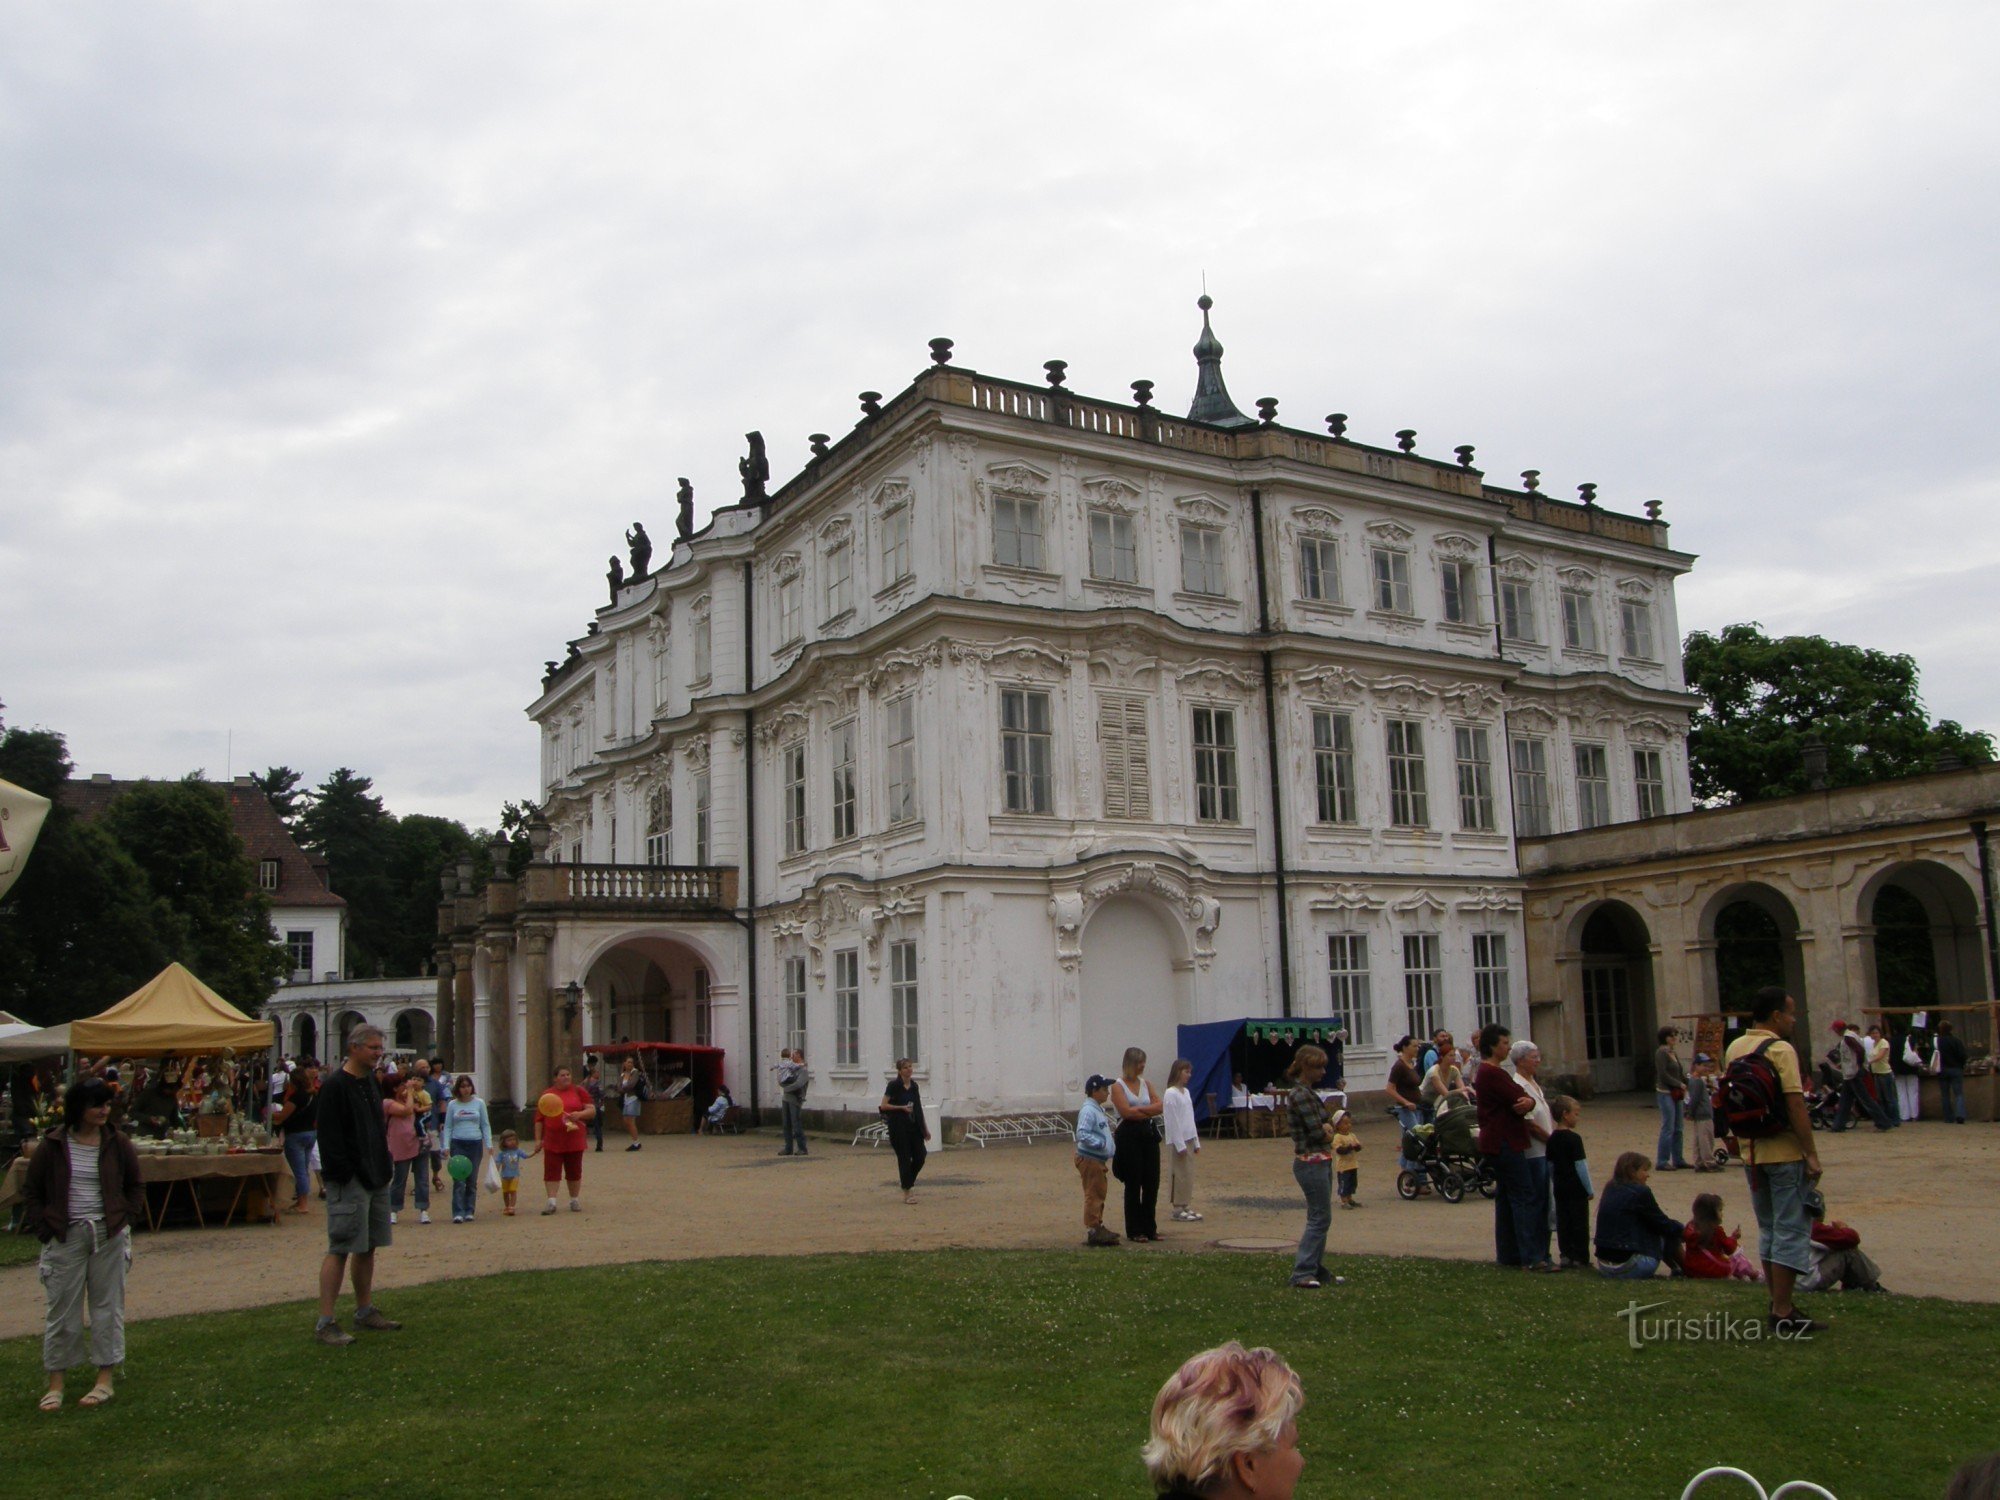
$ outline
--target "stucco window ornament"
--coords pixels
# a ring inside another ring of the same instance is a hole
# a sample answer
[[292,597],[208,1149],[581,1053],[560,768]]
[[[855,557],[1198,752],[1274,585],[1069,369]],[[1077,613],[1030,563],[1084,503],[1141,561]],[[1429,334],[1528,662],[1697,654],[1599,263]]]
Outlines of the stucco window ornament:
[[1191,663],[1178,669],[1175,675],[1185,694],[1219,696],[1228,702],[1231,690],[1245,694],[1253,692],[1258,685],[1257,677],[1218,661],[1204,660]]
[[946,648],[953,662],[980,664],[987,668],[992,675],[1041,682],[1059,681],[1068,675],[1069,656],[1027,640],[1010,640],[991,647],[982,647],[956,642]]
[[711,754],[709,742],[705,735],[695,735],[689,737],[682,748],[683,757],[691,767],[698,771],[709,768]]
[[876,904],[862,907],[857,915],[863,929],[863,939],[870,975],[880,977],[885,929],[908,918],[922,916],[925,900],[922,894],[906,886],[890,888]]
[[1369,537],[1381,544],[1398,547],[1406,547],[1416,535],[1412,528],[1401,523],[1388,520],[1376,520],[1366,524],[1364,529]]
[[1357,702],[1366,689],[1366,680],[1351,669],[1339,665],[1312,669],[1297,673],[1294,679],[1300,692],[1317,701],[1343,704]]
[[865,675],[865,682],[872,692],[894,692],[922,678],[929,669],[936,666],[943,660],[944,652],[942,642],[933,642],[921,648],[890,651],[875,659]]
[[1386,902],[1370,893],[1369,889],[1357,883],[1333,883],[1325,887],[1322,894],[1311,899],[1309,903],[1311,909],[1352,913],[1366,913],[1379,912],[1385,908]]
[[1192,961],[1198,969],[1207,970],[1215,957],[1214,936],[1223,915],[1220,903],[1204,889],[1174,871],[1151,861],[1136,861],[1117,869],[1087,877],[1079,888],[1058,889],[1049,901],[1059,963],[1067,970],[1076,970],[1082,961],[1081,934],[1091,914],[1108,898],[1127,892],[1152,898],[1167,908],[1182,926]]
[[1475,720],[1489,720],[1498,716],[1504,702],[1503,694],[1491,686],[1474,683],[1458,683],[1445,686],[1441,692],[1442,698],[1455,716]]
[[1458,900],[1453,904],[1458,912],[1470,914],[1507,914],[1520,912],[1521,902],[1518,894],[1498,887],[1487,886],[1479,888],[1467,897]]
[[1337,537],[1344,522],[1338,512],[1322,507],[1308,506],[1295,509],[1292,513],[1293,523],[1299,532],[1317,537]]
[[1512,730],[1516,733],[1526,733],[1546,736],[1554,733],[1559,721],[1555,713],[1539,701],[1510,698],[1505,700],[1505,708],[1510,717]]
[[807,733],[810,721],[808,710],[793,704],[758,722],[755,732],[757,744],[766,746],[775,742],[786,742],[799,738]]
[[913,502],[914,492],[909,480],[898,477],[883,480],[876,488],[871,498],[872,507],[878,515],[909,505]]
[[1183,520],[1211,526],[1221,526],[1228,522],[1231,516],[1229,508],[1216,498],[1204,492],[1200,492],[1176,497],[1172,503]]
[[1120,478],[1105,476],[1082,480],[1080,487],[1087,506],[1093,509],[1107,510],[1122,514],[1132,514],[1140,508],[1144,498],[1140,488]]
[[1417,715],[1425,712],[1430,702],[1438,698],[1440,690],[1435,685],[1421,679],[1401,674],[1389,674],[1365,681],[1369,692],[1378,704],[1400,715]]
[[1398,916],[1441,918],[1446,912],[1446,904],[1426,889],[1416,892],[1404,900],[1394,903],[1393,910]]

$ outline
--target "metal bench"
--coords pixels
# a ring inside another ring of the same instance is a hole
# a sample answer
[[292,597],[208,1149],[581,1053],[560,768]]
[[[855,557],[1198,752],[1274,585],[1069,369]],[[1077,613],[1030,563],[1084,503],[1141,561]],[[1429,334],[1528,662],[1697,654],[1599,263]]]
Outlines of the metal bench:
[[888,1139],[887,1123],[876,1121],[861,1126],[855,1133],[851,1145],[858,1146],[865,1143],[872,1147],[886,1143]]

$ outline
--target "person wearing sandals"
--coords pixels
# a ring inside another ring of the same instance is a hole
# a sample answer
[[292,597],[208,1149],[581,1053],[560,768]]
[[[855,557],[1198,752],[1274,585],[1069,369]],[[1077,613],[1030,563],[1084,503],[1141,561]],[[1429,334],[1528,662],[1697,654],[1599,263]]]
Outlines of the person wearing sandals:
[[1300,1289],[1318,1289],[1331,1278],[1324,1265],[1325,1240],[1331,1223],[1334,1125],[1316,1087],[1327,1068],[1327,1054],[1315,1044],[1300,1045],[1284,1077],[1293,1085],[1287,1097],[1287,1114],[1294,1150],[1293,1172],[1306,1201],[1307,1216],[1296,1254],[1290,1285]]
[[1157,1201],[1160,1171],[1160,1138],[1156,1122],[1165,1107],[1143,1076],[1146,1057],[1144,1050],[1133,1046],[1124,1053],[1121,1078],[1112,1086],[1111,1101],[1118,1121],[1114,1135],[1113,1173],[1122,1182],[1126,1236],[1129,1242],[1157,1242]]
[[1169,1155],[1169,1194],[1173,1219],[1182,1222],[1200,1222],[1203,1216],[1191,1208],[1195,1174],[1195,1158],[1200,1152],[1200,1139],[1187,1085],[1192,1073],[1192,1063],[1186,1059],[1176,1059],[1170,1067],[1169,1080],[1163,1098],[1163,1121]]
[[78,1404],[97,1408],[112,1399],[116,1373],[124,1358],[124,1291],[131,1254],[131,1224],[145,1213],[140,1161],[131,1141],[109,1124],[114,1091],[100,1079],[84,1078],[65,1093],[63,1122],[45,1135],[30,1160],[23,1191],[26,1220],[42,1242],[39,1273],[47,1300],[43,1356],[49,1383],[39,1408],[50,1413],[61,1407],[67,1370],[83,1360],[86,1299],[90,1322],[89,1355],[97,1370],[95,1385]]

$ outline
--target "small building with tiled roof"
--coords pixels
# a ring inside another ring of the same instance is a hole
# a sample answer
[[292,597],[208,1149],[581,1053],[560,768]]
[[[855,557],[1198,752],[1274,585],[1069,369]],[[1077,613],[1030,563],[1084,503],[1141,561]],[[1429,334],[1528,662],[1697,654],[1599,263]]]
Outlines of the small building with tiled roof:
[[[302,850],[253,779],[245,775],[216,787],[227,797],[233,826],[258,885],[271,904],[270,916],[274,935],[288,947],[288,983],[343,978],[346,901],[330,889],[325,861]],[[61,799],[83,820],[93,820],[140,782],[99,774],[66,782]]]

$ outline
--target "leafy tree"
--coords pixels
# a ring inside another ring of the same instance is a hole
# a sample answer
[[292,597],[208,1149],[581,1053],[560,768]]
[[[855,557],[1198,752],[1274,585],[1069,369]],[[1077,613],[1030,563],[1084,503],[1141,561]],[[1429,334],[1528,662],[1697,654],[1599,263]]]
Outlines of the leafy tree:
[[272,766],[261,774],[253,774],[251,779],[265,795],[281,822],[296,834],[300,818],[311,804],[314,794],[302,785],[302,774],[287,766]]
[[1732,804],[1788,795],[1809,790],[1804,755],[1808,740],[1822,741],[1827,751],[1827,784],[1832,787],[1859,785],[1930,770],[1941,757],[1954,756],[1968,764],[1993,760],[1993,738],[1948,720],[1931,722],[1918,695],[1918,670],[1913,658],[1805,636],[1770,638],[1753,622],[1725,627],[1720,633],[1694,632],[1685,641],[1684,658],[1689,688],[1703,700],[1695,710],[1688,740],[1693,795],[1700,804]]
[[393,819],[372,789],[372,780],[344,766],[333,771],[314,793],[312,804],[299,817],[298,833],[307,847],[327,859],[329,884],[348,903],[347,954],[350,971],[363,977],[390,972],[391,953],[396,947],[396,893],[389,871],[393,856]]
[[0,913],[0,1007],[40,1024],[52,1025],[98,1012],[149,980],[179,951],[183,930],[173,910],[154,898],[145,872],[104,829],[81,822],[61,798],[72,769],[62,736],[43,730],[12,730],[0,736],[0,776],[50,799],[53,804],[32,855]]
[[458,821],[418,813],[393,820],[393,856],[387,875],[395,900],[393,934],[385,959],[392,974],[417,974],[430,959],[436,941],[441,870],[465,858],[474,859],[475,867],[487,863],[481,842]]
[[178,927],[176,957],[225,998],[251,1013],[272,992],[287,966],[286,949],[272,936],[268,900],[257,887],[252,869],[234,828],[225,792],[192,776],[177,782],[143,781],[113,801],[101,820],[104,829],[144,871],[156,902],[170,912]]

